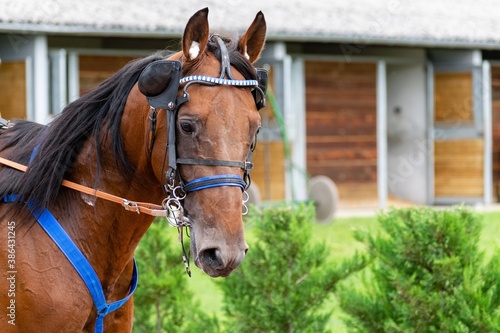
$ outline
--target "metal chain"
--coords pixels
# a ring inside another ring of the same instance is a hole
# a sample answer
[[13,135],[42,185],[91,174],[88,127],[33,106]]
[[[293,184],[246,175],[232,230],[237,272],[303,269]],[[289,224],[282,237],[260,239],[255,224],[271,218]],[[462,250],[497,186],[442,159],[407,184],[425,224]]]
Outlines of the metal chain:
[[181,244],[183,262],[188,276],[191,277],[190,262],[190,250],[186,251],[184,241],[184,227],[186,230],[186,234],[189,238],[189,229],[191,226],[190,220],[184,213],[184,209],[181,202],[186,196],[186,195],[181,186],[175,186],[173,179],[171,183],[166,185],[168,191],[170,195],[162,201],[162,207],[168,211],[167,220],[172,227],[177,227],[179,236],[178,239]]
[[162,207],[168,211],[168,216],[166,217],[170,225],[174,227],[190,227],[190,221],[188,217],[184,213],[184,209],[181,202],[186,196],[186,195],[180,186],[174,187],[174,184],[167,184],[170,195],[162,201]]
[[247,191],[246,190],[243,192],[242,207],[243,207],[242,214],[243,216],[247,215],[247,214],[249,211],[247,204],[248,200],[249,202],[250,197]]

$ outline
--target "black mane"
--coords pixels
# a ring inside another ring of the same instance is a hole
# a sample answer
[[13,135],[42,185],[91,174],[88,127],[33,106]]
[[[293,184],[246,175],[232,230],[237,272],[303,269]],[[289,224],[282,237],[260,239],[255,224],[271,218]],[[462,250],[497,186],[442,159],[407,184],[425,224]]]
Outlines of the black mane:
[[[63,180],[71,171],[73,164],[83,145],[87,140],[93,138],[97,149],[97,164],[98,175],[100,170],[99,157],[102,153],[101,141],[109,139],[111,152],[125,175],[133,175],[134,171],[124,151],[123,142],[120,131],[120,121],[128,95],[143,69],[151,62],[164,58],[165,54],[160,53],[145,58],[132,61],[114,75],[92,91],[70,104],[47,126],[25,121],[19,121],[11,128],[2,133],[2,138],[6,138],[0,146],[0,152],[12,148],[6,158],[29,166],[28,172],[22,174],[7,167],[0,168],[0,198],[9,194],[18,194],[24,203],[32,200],[38,208],[45,208],[57,197]],[[30,163],[30,158],[36,148],[36,154]]]

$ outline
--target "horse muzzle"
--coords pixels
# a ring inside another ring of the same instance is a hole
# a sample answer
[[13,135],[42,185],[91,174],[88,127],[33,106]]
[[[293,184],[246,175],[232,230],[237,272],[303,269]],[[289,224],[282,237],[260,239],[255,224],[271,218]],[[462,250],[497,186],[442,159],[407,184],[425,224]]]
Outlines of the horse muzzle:
[[242,263],[248,250],[248,246],[244,241],[240,244],[236,244],[231,246],[216,244],[210,242],[206,244],[196,244],[196,240],[192,233],[191,238],[191,250],[193,254],[195,265],[204,271],[208,275],[212,277],[227,277]]

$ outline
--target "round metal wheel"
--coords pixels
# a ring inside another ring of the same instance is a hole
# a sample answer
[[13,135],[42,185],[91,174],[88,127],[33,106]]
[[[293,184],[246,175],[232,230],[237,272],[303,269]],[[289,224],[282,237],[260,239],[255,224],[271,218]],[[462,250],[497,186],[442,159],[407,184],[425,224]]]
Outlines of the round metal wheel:
[[338,206],[339,196],[337,188],[334,182],[329,178],[325,176],[315,176],[309,180],[309,191],[308,195],[309,199],[314,202],[316,211],[316,218],[317,222],[326,224],[333,221]]

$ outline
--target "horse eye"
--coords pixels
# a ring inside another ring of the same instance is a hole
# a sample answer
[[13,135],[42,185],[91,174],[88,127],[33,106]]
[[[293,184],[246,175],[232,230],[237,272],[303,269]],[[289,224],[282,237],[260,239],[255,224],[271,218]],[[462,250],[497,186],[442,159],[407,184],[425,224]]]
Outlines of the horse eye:
[[190,134],[194,132],[194,127],[192,123],[188,122],[181,122],[180,125],[181,130],[185,133],[188,134]]

